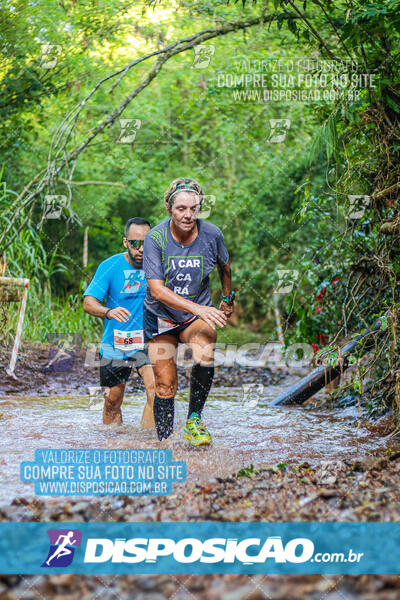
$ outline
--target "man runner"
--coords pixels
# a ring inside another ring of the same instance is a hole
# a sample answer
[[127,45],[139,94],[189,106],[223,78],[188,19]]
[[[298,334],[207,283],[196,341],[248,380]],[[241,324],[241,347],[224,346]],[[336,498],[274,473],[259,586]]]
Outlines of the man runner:
[[[123,244],[127,251],[112,256],[100,264],[92,280],[84,292],[83,308],[88,314],[105,319],[104,329],[100,347],[100,384],[103,389],[105,401],[103,412],[103,424],[122,424],[121,406],[127,381],[131,373],[132,366],[135,366],[145,385],[147,399],[141,422],[142,428],[154,428],[153,410],[154,388],[154,375],[143,340],[143,305],[147,287],[143,266],[143,241],[150,228],[149,222],[138,217],[127,220]],[[105,307],[102,303],[105,298]]]
[[[198,218],[203,195],[199,182],[188,178],[180,178],[173,181],[164,195],[166,209],[171,218],[153,228],[146,236],[144,246],[144,270],[149,285],[144,306],[144,338],[148,345],[149,356],[154,369],[155,381],[154,418],[159,440],[167,438],[173,433],[174,399],[177,388],[176,352],[179,341],[191,346],[194,362],[191,373],[190,396],[187,422],[184,431],[184,437],[194,445],[211,444],[211,437],[200,417],[213,381],[214,371],[214,350],[216,338],[216,325],[223,327],[232,313],[234,294],[231,290],[231,275],[229,259],[222,232],[214,225]],[[222,299],[219,310],[212,305],[209,287],[209,274],[217,264],[222,286]]]

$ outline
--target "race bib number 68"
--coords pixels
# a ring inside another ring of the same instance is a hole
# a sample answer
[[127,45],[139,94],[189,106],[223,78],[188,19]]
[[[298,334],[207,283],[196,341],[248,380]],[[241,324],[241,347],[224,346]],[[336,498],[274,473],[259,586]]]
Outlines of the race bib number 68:
[[127,331],[122,331],[114,329],[114,347],[123,351],[142,350],[144,346],[143,330]]

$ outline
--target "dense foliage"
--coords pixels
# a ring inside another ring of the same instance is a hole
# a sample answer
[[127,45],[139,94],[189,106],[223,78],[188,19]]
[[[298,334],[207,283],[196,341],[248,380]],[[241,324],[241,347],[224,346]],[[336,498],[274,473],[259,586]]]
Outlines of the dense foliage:
[[[389,307],[395,316],[397,310],[399,221],[397,206],[399,175],[399,2],[392,0],[368,1],[284,0],[231,3],[222,0],[130,2],[122,0],[11,2],[1,3],[1,130],[2,182],[0,238],[11,275],[24,274],[35,281],[26,336],[44,341],[49,330],[67,331],[66,306],[91,338],[97,334],[99,324],[81,314],[77,297],[99,261],[120,250],[123,224],[128,217],[141,215],[155,223],[164,217],[163,192],[174,177],[185,175],[197,178],[211,198],[209,218],[222,229],[231,255],[240,324],[263,333],[265,342],[275,337],[273,309],[279,269],[295,272],[293,292],[280,295],[279,301],[286,318],[285,340],[323,345],[340,341],[368,326]],[[396,318],[363,370],[370,367],[370,395],[382,404],[399,403],[397,396]],[[65,196],[60,219],[47,219],[45,195]],[[82,268],[83,227],[89,226],[89,267]],[[282,95],[272,100],[259,95],[256,76],[265,76],[264,87]],[[32,319],[34,308],[39,305],[45,290],[45,326]],[[132,119],[131,140],[124,144],[121,119]],[[273,119],[280,119],[282,139],[276,143]],[[181,39],[187,39],[167,55],[162,50]],[[138,59],[159,51],[158,55],[132,65]],[[361,390],[361,378],[353,384]]]

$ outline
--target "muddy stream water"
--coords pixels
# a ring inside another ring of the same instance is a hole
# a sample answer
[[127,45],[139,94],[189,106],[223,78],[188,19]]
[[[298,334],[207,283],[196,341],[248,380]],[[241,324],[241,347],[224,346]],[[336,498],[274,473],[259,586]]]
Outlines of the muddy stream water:
[[145,394],[130,394],[125,397],[122,408],[124,422],[122,426],[103,426],[102,421],[102,399],[90,400],[88,396],[0,396],[0,466],[1,470],[0,505],[9,503],[16,496],[33,497],[33,485],[20,482],[20,462],[34,460],[34,450],[41,448],[172,448],[173,460],[184,460],[187,464],[187,484],[229,475],[244,467],[278,464],[287,461],[306,461],[313,465],[322,460],[350,458],[359,459],[373,449],[386,445],[385,438],[374,435],[359,421],[357,407],[338,410],[325,410],[300,407],[269,407],[269,401],[287,387],[287,380],[284,385],[266,385],[257,404],[243,402],[243,388],[213,387],[203,413],[203,418],[213,438],[213,446],[204,449],[192,448],[182,435],[187,411],[188,389],[177,393],[175,409],[175,432],[169,440],[160,444],[154,430],[141,430],[139,424],[145,400]]

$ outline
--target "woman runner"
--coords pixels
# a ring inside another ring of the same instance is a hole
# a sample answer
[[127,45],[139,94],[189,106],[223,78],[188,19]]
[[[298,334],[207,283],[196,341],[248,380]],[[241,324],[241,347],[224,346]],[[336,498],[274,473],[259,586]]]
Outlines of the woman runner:
[[[216,338],[216,326],[223,327],[233,312],[234,293],[231,289],[231,273],[228,253],[225,246],[222,232],[215,225],[198,218],[203,197],[202,188],[197,181],[187,178],[178,178],[172,182],[164,195],[166,209],[170,217],[149,231],[145,238],[143,266],[148,285],[144,306],[143,318],[144,340],[147,344],[150,360],[153,366],[155,379],[154,418],[159,440],[167,438],[173,433],[174,399],[177,388],[176,356],[178,343],[182,342],[191,346],[194,363],[191,373],[189,406],[187,422],[184,431],[184,437],[194,445],[211,444],[211,437],[200,417],[212,384],[214,373],[214,350]],[[222,300],[218,309],[212,305],[209,287],[209,275],[216,264],[218,269],[222,288]]]

